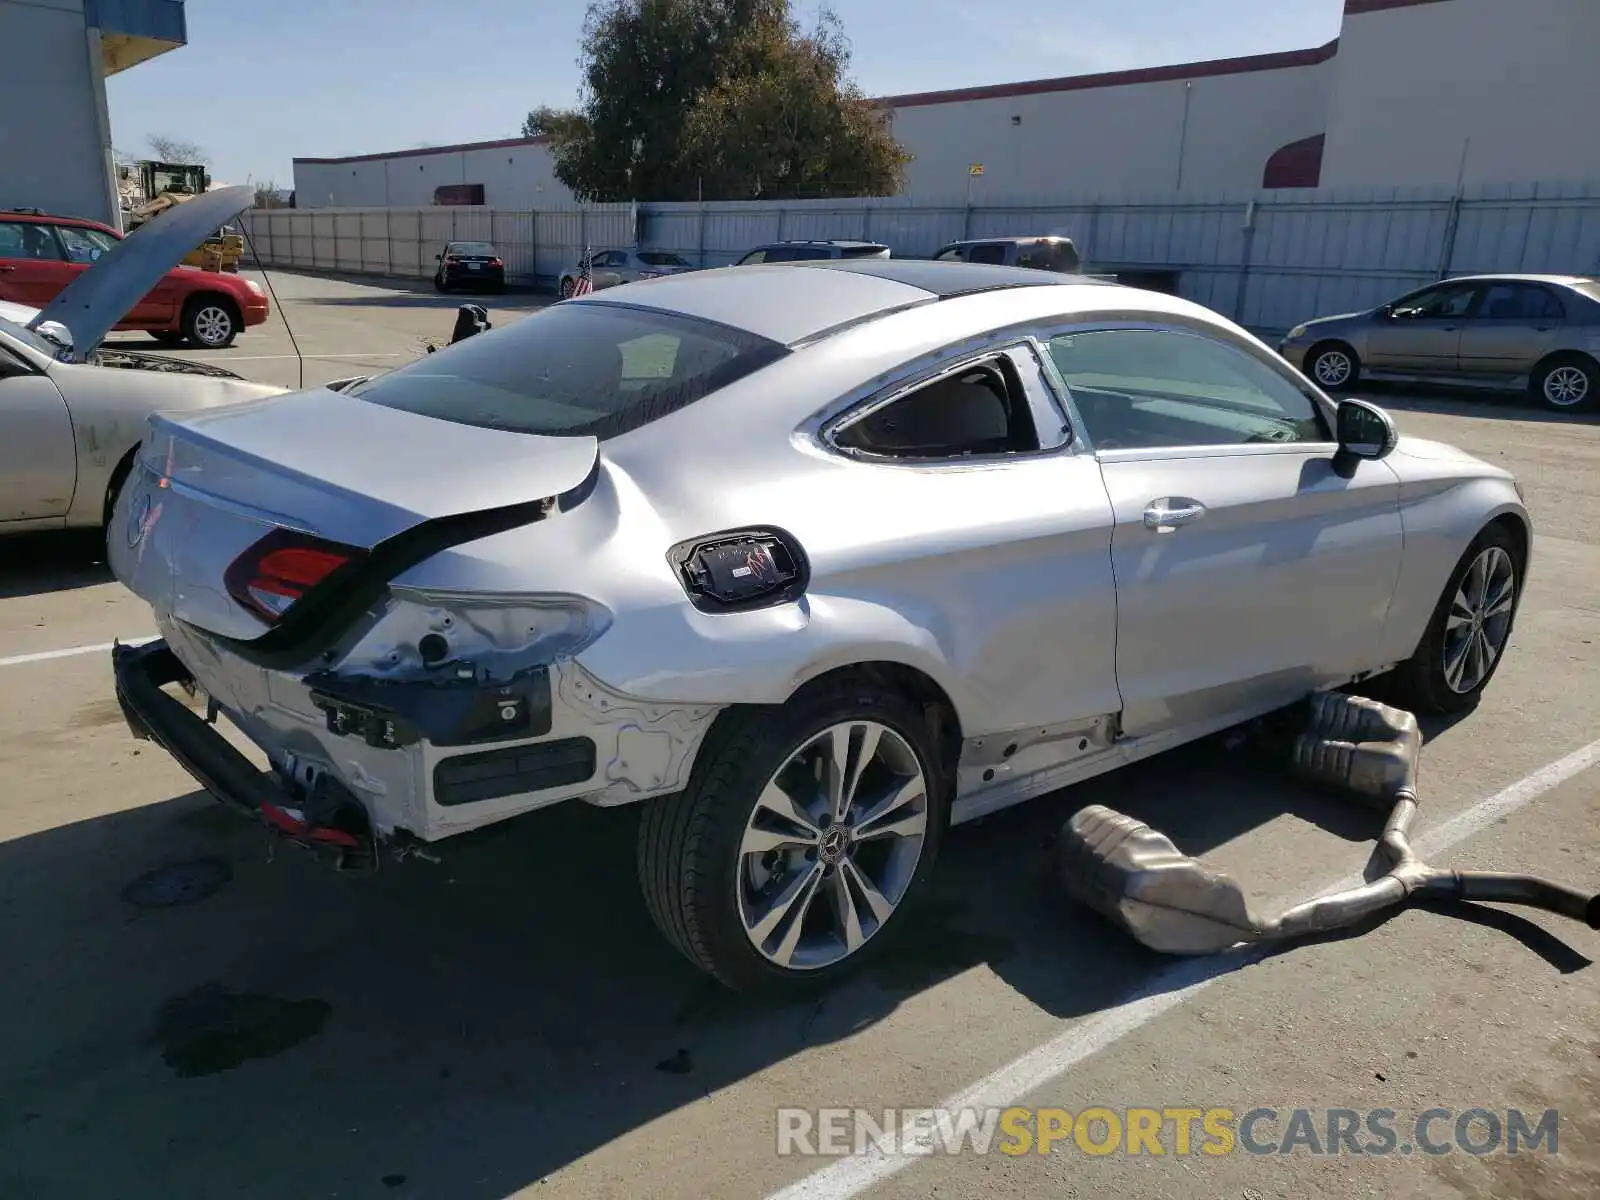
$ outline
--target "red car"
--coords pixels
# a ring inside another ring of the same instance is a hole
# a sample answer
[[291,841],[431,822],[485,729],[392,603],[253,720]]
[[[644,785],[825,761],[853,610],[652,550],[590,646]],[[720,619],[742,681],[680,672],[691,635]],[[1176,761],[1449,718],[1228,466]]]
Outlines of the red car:
[[[242,328],[264,323],[270,310],[265,290],[252,281],[181,265],[173,269],[114,328],[118,330],[145,330],[164,345],[188,344],[215,350],[230,345]],[[122,236],[107,226],[83,219],[48,215],[33,211],[0,210],[0,299],[41,309],[102,254],[112,249]]]

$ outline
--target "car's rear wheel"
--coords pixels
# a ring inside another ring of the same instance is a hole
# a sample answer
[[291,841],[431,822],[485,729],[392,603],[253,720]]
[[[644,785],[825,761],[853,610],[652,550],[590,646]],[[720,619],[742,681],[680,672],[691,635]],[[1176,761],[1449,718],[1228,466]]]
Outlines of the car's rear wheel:
[[646,803],[638,838],[638,867],[647,906],[660,930],[690,961],[736,990],[799,988],[831,983],[881,950],[927,884],[946,825],[947,785],[934,737],[921,711],[906,698],[845,680],[802,693],[782,707],[730,711],[719,719],[698,758],[686,793]]
[[567,299],[571,298],[575,290],[575,281],[569,277],[563,277],[560,282],[559,289],[559,294],[561,299]]
[[1600,373],[1594,360],[1579,354],[1557,355],[1541,364],[1530,376],[1530,390],[1535,399],[1551,410],[1563,412],[1586,411],[1595,405],[1600,384]]
[[241,328],[242,322],[237,309],[227,300],[212,296],[201,296],[190,300],[183,312],[182,329],[185,339],[193,345],[208,349],[222,349],[232,344]]
[[1502,522],[1488,525],[1469,546],[1454,570],[1414,655],[1395,672],[1396,700],[1415,711],[1438,714],[1462,713],[1474,709],[1501,662],[1511,633],[1522,584],[1523,556],[1514,536]]
[[1314,347],[1307,357],[1307,372],[1319,386],[1325,389],[1337,389],[1353,386],[1360,376],[1360,361],[1352,347],[1342,343],[1325,343]]
[[442,273],[436,273],[433,279],[433,283],[436,290],[441,293],[447,292],[448,288]]

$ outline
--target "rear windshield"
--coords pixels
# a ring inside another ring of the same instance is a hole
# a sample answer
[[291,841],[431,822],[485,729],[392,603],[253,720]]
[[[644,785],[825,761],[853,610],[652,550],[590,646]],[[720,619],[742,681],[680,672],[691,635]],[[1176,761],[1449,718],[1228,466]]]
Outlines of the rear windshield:
[[449,248],[450,252],[463,255],[486,256],[491,256],[495,254],[494,248],[491,244],[484,242],[460,242],[451,244]]
[[662,266],[685,267],[690,265],[685,259],[673,253],[657,251],[639,251],[638,256],[641,261],[650,266]]
[[789,353],[782,345],[743,331],[679,315],[594,302],[567,302],[463,341],[354,387],[347,394],[384,406],[466,425],[543,435],[592,436],[605,440],[645,425],[730,384]]

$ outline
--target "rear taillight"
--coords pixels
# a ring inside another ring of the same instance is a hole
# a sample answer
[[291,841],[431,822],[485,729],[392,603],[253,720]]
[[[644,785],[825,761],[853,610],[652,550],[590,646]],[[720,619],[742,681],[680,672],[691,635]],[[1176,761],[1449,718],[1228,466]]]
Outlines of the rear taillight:
[[503,260],[499,257],[493,257],[488,260],[488,265],[499,268],[504,266]]
[[223,577],[227,591],[233,599],[269,624],[274,624],[292,604],[339,569],[364,557],[363,550],[289,530],[277,529],[251,546],[232,563]]
[[445,265],[456,265],[459,261],[457,256],[447,255],[442,260]]

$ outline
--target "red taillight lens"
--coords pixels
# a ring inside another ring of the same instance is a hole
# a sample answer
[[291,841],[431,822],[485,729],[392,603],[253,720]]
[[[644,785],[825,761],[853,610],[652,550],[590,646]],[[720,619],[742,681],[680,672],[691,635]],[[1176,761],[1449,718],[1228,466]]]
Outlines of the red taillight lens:
[[443,263],[446,265],[453,265],[459,262],[457,257],[450,255],[444,256]]
[[341,567],[362,557],[363,550],[279,528],[244,551],[225,573],[225,587],[233,599],[269,624],[274,624],[294,602]]
[[503,267],[503,260],[499,257],[494,257],[489,260],[489,265],[493,267]]

